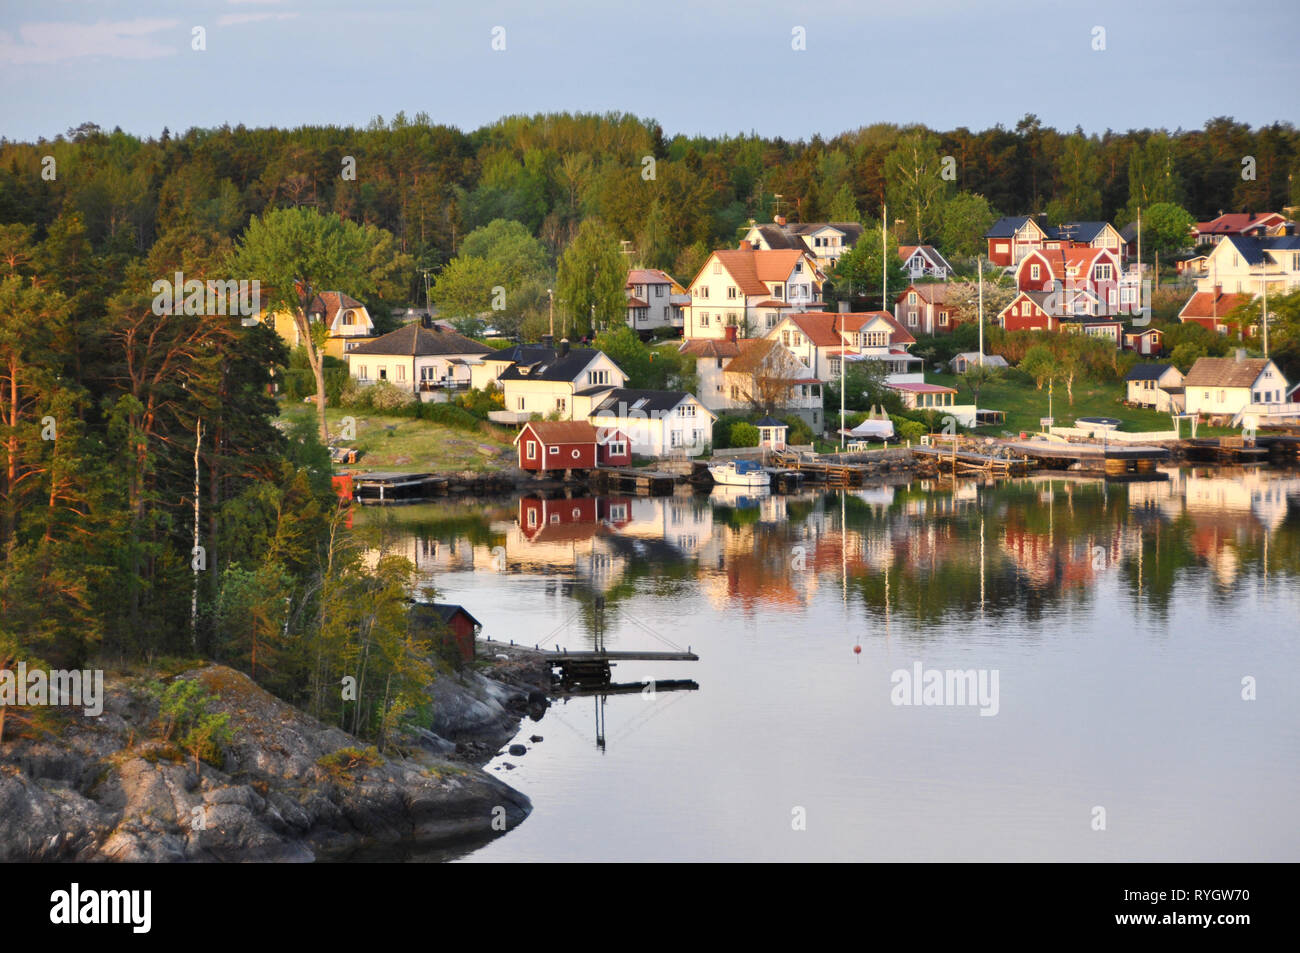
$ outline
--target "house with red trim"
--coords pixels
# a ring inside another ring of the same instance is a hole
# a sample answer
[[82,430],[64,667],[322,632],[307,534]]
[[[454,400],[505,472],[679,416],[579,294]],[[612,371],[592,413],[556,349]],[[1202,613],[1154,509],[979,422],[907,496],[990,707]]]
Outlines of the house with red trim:
[[691,303],[687,311],[683,337],[690,339],[726,337],[728,327],[736,327],[738,337],[763,337],[776,326],[784,314],[809,310],[821,305],[825,276],[809,252],[798,249],[759,250],[744,242],[739,248],[713,251],[690,284]]
[[1031,252],[1043,248],[1048,236],[1044,228],[1031,216],[1009,216],[998,219],[984,235],[988,245],[988,256],[993,264],[1006,267],[1018,265],[1023,258]]
[[[1065,248],[1033,250],[1018,263],[1015,274],[1017,288],[1022,291],[1051,291],[1058,289],[1068,292],[1081,291],[1088,293],[1095,300],[1088,312],[1095,315],[1113,315],[1119,311],[1121,266],[1117,252],[1108,249],[1085,246],[1075,246]],[[1078,314],[1079,299],[1073,298],[1068,312]]]
[[600,467],[617,467],[629,465],[631,461],[630,444],[626,436],[617,430],[599,430],[588,421],[529,421],[522,426],[515,439],[520,469],[540,475],[568,471],[583,471]]

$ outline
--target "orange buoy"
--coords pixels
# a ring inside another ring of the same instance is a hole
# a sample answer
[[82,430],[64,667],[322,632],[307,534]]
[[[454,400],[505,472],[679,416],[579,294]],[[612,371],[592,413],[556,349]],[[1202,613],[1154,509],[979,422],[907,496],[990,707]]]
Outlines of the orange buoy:
[[855,645],[853,649],[854,654],[861,654],[861,645]]

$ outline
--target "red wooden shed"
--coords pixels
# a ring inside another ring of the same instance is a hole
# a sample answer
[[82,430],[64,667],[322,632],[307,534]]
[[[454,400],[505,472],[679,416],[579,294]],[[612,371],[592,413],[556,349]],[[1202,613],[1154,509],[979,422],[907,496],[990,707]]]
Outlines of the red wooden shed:
[[522,427],[516,439],[519,468],[532,472],[589,469],[599,466],[624,466],[630,463],[630,443],[621,432],[598,429],[586,421],[530,421]]

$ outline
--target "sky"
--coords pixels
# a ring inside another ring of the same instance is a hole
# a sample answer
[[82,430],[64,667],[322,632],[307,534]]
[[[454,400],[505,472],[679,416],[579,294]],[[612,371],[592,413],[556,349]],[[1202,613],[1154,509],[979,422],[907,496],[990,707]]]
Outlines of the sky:
[[1014,125],[1030,111],[1057,129],[1199,128],[1222,114],[1253,125],[1298,121],[1300,2],[1261,0],[1245,7],[1216,0],[1058,2],[1054,0],[801,0],[664,0],[651,4],[586,0],[460,0],[205,0],[0,0],[0,137],[22,141],[53,137],[87,121],[145,136],[216,126],[362,125],[404,111],[470,131],[511,113],[618,111],[656,119],[668,134],[758,134],[796,139],[831,136],[875,122],[922,123],[939,130]]

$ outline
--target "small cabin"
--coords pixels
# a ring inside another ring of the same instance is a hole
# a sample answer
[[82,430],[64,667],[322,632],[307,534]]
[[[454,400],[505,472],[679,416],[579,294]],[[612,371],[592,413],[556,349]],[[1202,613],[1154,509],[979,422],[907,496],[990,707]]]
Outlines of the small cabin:
[[411,614],[417,625],[423,623],[442,630],[445,647],[454,647],[455,654],[463,662],[473,661],[476,651],[476,638],[482,627],[481,623],[459,604],[417,603],[411,605]]
[[599,429],[585,421],[530,421],[522,427],[515,441],[518,454],[518,466],[523,470],[540,474],[553,471],[586,470],[602,466],[614,467],[625,466],[631,463],[630,442],[619,430]]
[[766,416],[755,423],[759,433],[759,448],[774,450],[785,450],[788,430],[788,424],[771,416]]

